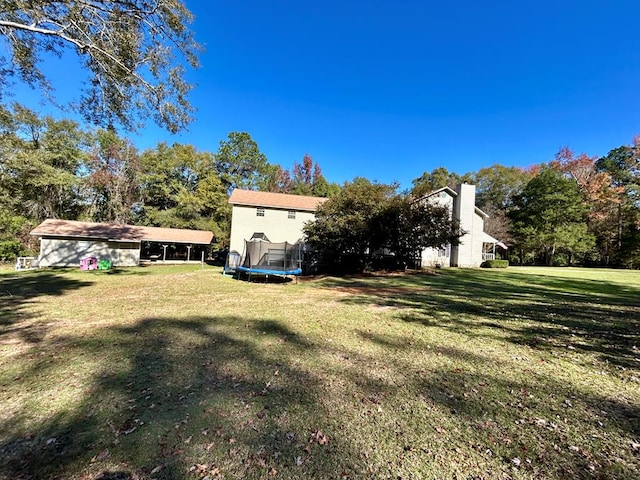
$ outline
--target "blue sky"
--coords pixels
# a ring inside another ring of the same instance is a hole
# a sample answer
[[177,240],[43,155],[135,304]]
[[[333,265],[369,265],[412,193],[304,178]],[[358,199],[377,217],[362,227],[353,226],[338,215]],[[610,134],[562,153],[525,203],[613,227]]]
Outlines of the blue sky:
[[[189,73],[189,79],[198,84],[191,97],[198,111],[189,131],[174,137],[151,124],[132,139],[142,149],[155,146],[159,141],[189,143],[201,150],[215,152],[230,131],[248,131],[271,162],[288,168],[307,153],[319,164],[328,180],[341,183],[358,175],[382,182],[399,181],[403,187],[411,187],[411,180],[440,166],[460,174],[496,164],[524,166],[551,160],[560,147],[567,145],[579,154],[604,155],[611,149],[630,142],[640,131],[640,36],[637,32],[640,6],[637,1],[487,1],[430,2],[401,0],[368,2],[351,0],[315,2],[250,0],[246,1],[186,1],[195,16],[196,38],[206,46],[199,70]],[[69,88],[69,72],[63,61],[58,65]]]

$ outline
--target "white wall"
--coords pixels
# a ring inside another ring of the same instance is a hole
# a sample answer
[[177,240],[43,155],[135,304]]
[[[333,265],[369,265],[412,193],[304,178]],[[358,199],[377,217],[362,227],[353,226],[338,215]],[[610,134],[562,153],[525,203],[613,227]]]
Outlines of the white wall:
[[244,247],[244,239],[249,240],[255,232],[263,232],[271,242],[286,242],[294,243],[303,237],[302,229],[305,222],[315,220],[314,212],[295,211],[295,219],[288,218],[288,210],[272,209],[264,206],[264,217],[257,216],[257,207],[233,205],[231,229],[230,250],[235,250],[242,254]]
[[474,208],[473,228],[474,234],[472,241],[473,242],[471,262],[470,266],[475,267],[479,267],[482,262],[483,243],[484,219],[481,215],[477,213]]
[[473,259],[474,255],[473,251],[475,243],[474,238],[477,232],[474,230],[475,204],[475,185],[463,184],[457,186],[456,190],[458,194],[454,202],[454,218],[459,221],[460,230],[467,232],[460,238],[460,244],[452,247],[452,251],[451,266],[466,267],[475,266]]
[[95,257],[99,260],[111,260],[114,266],[135,266],[139,264],[140,258],[140,243],[113,242],[90,240],[79,240],[68,238],[42,238],[40,245],[39,267],[79,267],[81,259],[90,256]]

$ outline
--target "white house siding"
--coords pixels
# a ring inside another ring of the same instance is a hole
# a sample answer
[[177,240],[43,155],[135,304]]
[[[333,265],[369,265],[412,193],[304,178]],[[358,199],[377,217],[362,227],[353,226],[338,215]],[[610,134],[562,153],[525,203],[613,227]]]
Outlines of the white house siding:
[[39,266],[44,267],[54,266],[59,267],[66,267],[79,266],[81,259],[91,256],[95,257],[99,260],[111,260],[114,266],[134,266],[139,264],[140,254],[140,247],[139,243],[110,242],[97,240],[81,240],[70,238],[50,238],[42,237],[40,247]]
[[112,262],[114,266],[136,266],[140,264],[140,244],[135,242],[109,242],[109,248]]
[[[459,221],[459,225],[462,231],[466,232],[460,239],[460,244],[452,247],[452,251],[451,266],[464,267],[480,266],[474,264],[474,253],[473,249],[476,242],[475,237],[481,235],[474,229],[475,205],[475,185],[461,184],[456,188],[457,194],[454,204],[454,217]],[[481,254],[481,245],[479,253]]]
[[469,266],[474,267],[479,267],[482,263],[483,243],[485,236],[483,233],[484,227],[484,219],[481,215],[476,212],[473,218],[473,230],[474,234],[472,240],[473,243],[472,250],[471,262]]
[[[294,243],[303,237],[303,227],[306,222],[314,220],[315,216],[313,212],[295,210],[295,219],[289,218],[289,210],[264,207],[233,205],[231,230],[230,249],[242,253],[244,248],[244,240],[250,239],[254,233],[259,232],[264,233],[271,242],[286,242]],[[257,216],[257,208],[263,208],[264,216]]]

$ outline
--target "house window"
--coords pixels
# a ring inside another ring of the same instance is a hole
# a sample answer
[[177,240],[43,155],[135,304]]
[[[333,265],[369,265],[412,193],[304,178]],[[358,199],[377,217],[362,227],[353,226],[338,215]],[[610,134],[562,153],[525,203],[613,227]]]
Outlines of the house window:
[[288,213],[288,219],[295,219],[296,217],[296,212],[291,210],[289,210]]
[[265,209],[262,207],[258,207],[256,210],[256,216],[260,217],[264,217],[265,215]]
[[452,246],[448,245],[444,248],[442,248],[438,249],[438,257],[450,257],[451,255],[451,247]]

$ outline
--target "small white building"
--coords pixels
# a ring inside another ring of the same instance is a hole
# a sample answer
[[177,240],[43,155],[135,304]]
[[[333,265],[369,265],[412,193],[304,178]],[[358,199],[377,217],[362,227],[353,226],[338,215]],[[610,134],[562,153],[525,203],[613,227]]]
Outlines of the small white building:
[[138,266],[141,260],[201,260],[201,254],[213,241],[213,233],[209,231],[137,226],[118,224],[83,222],[55,219],[48,219],[35,228],[30,234],[40,238],[40,252],[37,262],[39,267],[59,267],[78,266],[83,258],[94,257],[99,260],[110,260],[113,266]]
[[448,207],[451,213],[451,218],[457,221],[461,230],[465,232],[460,239],[460,244],[456,246],[450,246],[440,249],[428,248],[422,252],[422,266],[479,267],[483,261],[493,259],[496,245],[500,244],[499,241],[484,232],[484,220],[489,216],[475,205],[475,185],[461,184],[454,190],[448,187],[441,188],[422,197],[419,201],[426,201]]
[[242,254],[244,247],[244,241],[254,238],[262,238],[272,242],[288,242],[293,244],[303,238],[303,227],[306,222],[315,220],[315,211],[317,207],[329,199],[316,197],[235,189],[230,196],[229,202],[232,206],[232,215],[230,245],[230,251],[236,251]]

